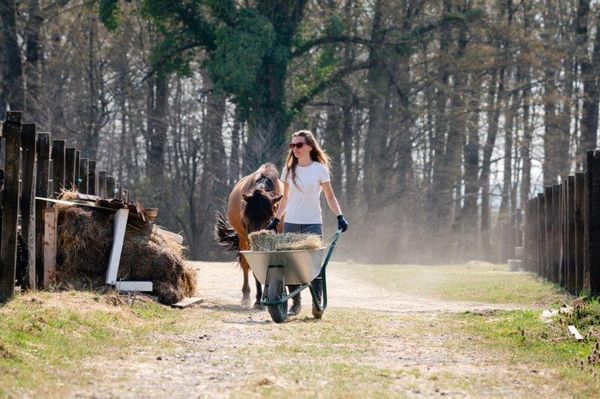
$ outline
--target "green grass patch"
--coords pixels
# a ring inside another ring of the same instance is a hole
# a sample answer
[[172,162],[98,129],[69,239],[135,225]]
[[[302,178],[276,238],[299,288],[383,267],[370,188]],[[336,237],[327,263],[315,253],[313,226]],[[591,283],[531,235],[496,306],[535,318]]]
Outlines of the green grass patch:
[[[600,381],[594,375],[599,371],[597,367],[590,367],[580,368],[579,363],[587,358],[592,351],[595,340],[577,342],[567,331],[567,324],[561,323],[559,319],[549,325],[540,319],[540,310],[516,310],[514,311],[501,311],[490,313],[468,313],[457,315],[446,315],[447,325],[451,325],[455,331],[461,331],[470,336],[471,340],[454,342],[454,348],[465,348],[474,344],[501,354],[511,363],[515,365],[525,366],[533,373],[543,370],[554,370],[564,381],[568,381],[569,387],[573,392],[579,392],[578,397],[600,397]],[[583,328],[582,333],[587,332]]]
[[562,295],[557,286],[541,280],[529,273],[517,272],[510,272],[507,265],[496,265],[484,263],[473,262],[465,265],[439,266],[404,265],[360,265],[336,264],[333,269],[339,269],[350,272],[365,280],[400,294],[415,295],[443,300],[484,302],[498,304],[502,303],[536,305],[547,304],[562,300]]
[[175,311],[152,302],[138,301],[131,307],[122,304],[118,306],[108,305],[105,296],[89,293],[78,292],[56,293],[41,292],[31,294],[19,295],[13,300],[0,308],[0,396],[19,396],[24,392],[33,392],[57,396],[64,383],[78,385],[87,383],[86,377],[78,377],[77,366],[87,359],[99,356],[114,359],[130,354],[133,350],[150,344],[149,338],[158,325],[162,331],[168,331],[176,315]]

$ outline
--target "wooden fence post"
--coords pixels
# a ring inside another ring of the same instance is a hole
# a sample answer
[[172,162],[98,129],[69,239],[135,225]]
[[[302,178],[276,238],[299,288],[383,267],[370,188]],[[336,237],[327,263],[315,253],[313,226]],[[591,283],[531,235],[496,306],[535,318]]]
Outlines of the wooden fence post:
[[545,239],[546,235],[545,214],[545,198],[543,193],[539,193],[537,196],[537,217],[538,221],[537,238],[537,275],[544,277],[545,264],[546,258],[546,250]]
[[116,198],[116,194],[115,190],[116,186],[115,185],[115,181],[114,177],[110,176],[109,175],[106,179],[107,193],[107,198],[112,199]]
[[566,181],[567,185],[567,199],[566,203],[567,213],[566,217],[567,223],[567,228],[566,232],[567,240],[567,287],[568,291],[574,294],[577,294],[576,275],[575,244],[575,176],[568,176]]
[[75,172],[75,176],[74,183],[75,189],[78,189],[80,182],[80,151],[76,149],[75,154],[75,164],[74,168]]
[[544,203],[545,207],[544,211],[545,217],[545,260],[543,277],[549,280],[551,279],[551,273],[553,249],[553,212],[553,191],[552,186],[547,186],[549,187],[545,187],[545,194],[544,192],[545,201]]
[[52,156],[51,154],[53,169],[53,196],[56,197],[60,194],[61,189],[65,188],[65,140],[53,140],[52,143]]
[[3,213],[1,231],[0,258],[0,302],[5,302],[14,297],[16,270],[17,238],[17,228],[19,204],[19,176],[20,160],[21,130],[21,112],[7,112],[7,116],[2,129],[2,135],[5,140],[5,178],[3,198]]
[[529,238],[527,244],[531,247],[528,269],[531,272],[535,272],[537,268],[537,259],[538,255],[537,252],[538,248],[537,241],[537,230],[539,226],[537,211],[537,198],[534,198],[529,201],[529,209],[528,213],[530,222],[527,222],[529,226]]
[[574,204],[574,237],[575,241],[574,244],[575,248],[574,255],[575,259],[576,291],[577,294],[581,293],[583,286],[584,254],[584,209],[586,192],[585,191],[585,173],[575,173]]
[[98,180],[98,190],[99,196],[103,198],[107,198],[107,183],[106,178],[107,172],[105,171],[100,171],[98,175],[99,175]]
[[88,166],[89,170],[88,177],[88,193],[91,195],[98,195],[98,182],[96,170],[96,161],[94,160],[89,160]]
[[88,194],[88,187],[89,165],[89,159],[83,157],[80,161],[79,178],[79,182],[78,189],[80,193],[84,194]]
[[586,208],[588,212],[586,221],[588,226],[587,234],[588,244],[587,248],[588,258],[588,262],[586,262],[587,270],[584,269],[584,286],[588,284],[588,290],[591,295],[596,295],[600,294],[600,150],[591,150],[587,152],[587,199]]
[[47,208],[44,214],[44,233],[43,240],[44,250],[43,248],[44,258],[43,287],[47,288],[52,280],[56,271],[57,256],[57,223],[58,211],[56,207],[51,208]]
[[23,124],[21,136],[22,146],[22,165],[21,178],[22,184],[20,205],[21,221],[21,235],[26,243],[28,255],[26,278],[22,278],[23,288],[36,289],[36,281],[35,258],[36,254],[35,239],[35,215],[34,208],[35,202],[36,172],[36,128],[35,124]]
[[[37,158],[36,185],[36,196],[45,198],[49,196],[49,180],[50,142],[50,133],[39,133],[36,145]],[[43,217],[44,211],[47,207],[47,202],[38,200],[35,203],[36,245],[36,283],[38,287],[43,287],[43,247],[44,221]]]
[[557,252],[557,278],[558,284],[562,287],[566,287],[565,270],[565,261],[564,228],[565,225],[564,220],[564,184],[558,184],[558,195],[559,199],[558,206],[558,226],[557,237],[558,241]]
[[552,262],[550,278],[551,281],[558,284],[559,282],[560,256],[560,215],[559,211],[560,207],[560,185],[554,185],[552,187],[553,195],[552,193],[553,203],[552,216],[553,220],[552,243]]
[[76,150],[72,147],[67,147],[65,154],[65,187],[70,190],[76,187],[75,174],[75,156]]

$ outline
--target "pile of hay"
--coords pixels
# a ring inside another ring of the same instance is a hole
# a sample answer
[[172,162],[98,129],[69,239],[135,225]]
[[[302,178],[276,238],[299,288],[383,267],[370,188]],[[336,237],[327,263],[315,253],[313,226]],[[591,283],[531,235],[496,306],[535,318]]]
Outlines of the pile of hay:
[[[92,289],[104,286],[113,236],[113,213],[84,207],[59,205],[58,210],[58,236],[56,284],[60,287],[69,287],[79,289]],[[194,296],[197,284],[196,271],[187,264],[183,254],[183,247],[159,231],[155,225],[146,223],[135,217],[130,217],[126,231],[117,280],[152,281],[154,288],[153,294],[158,296],[160,303],[173,304],[186,297]]]
[[312,234],[289,233],[277,234],[271,230],[263,230],[248,234],[251,249],[255,251],[273,251],[296,250],[312,250],[322,248],[323,244],[322,240],[318,235]]

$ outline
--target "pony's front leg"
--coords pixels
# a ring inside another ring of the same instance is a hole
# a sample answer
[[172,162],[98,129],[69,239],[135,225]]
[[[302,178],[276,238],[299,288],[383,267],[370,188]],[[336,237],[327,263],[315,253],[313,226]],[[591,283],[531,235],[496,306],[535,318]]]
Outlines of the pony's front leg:
[[260,310],[264,310],[265,307],[260,303],[262,295],[262,286],[260,282],[255,277],[256,287],[256,301],[254,305],[254,309]]
[[248,279],[248,271],[249,273],[248,267],[243,267],[243,284],[242,291],[243,295],[242,300],[242,305],[248,307],[250,306],[250,289]]

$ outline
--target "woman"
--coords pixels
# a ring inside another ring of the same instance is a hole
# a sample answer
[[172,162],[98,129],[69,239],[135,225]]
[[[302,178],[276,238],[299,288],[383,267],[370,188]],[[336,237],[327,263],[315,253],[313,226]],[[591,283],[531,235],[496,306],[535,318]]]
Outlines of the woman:
[[[320,203],[320,193],[324,191],[328,206],[338,219],[338,230],[347,231],[348,223],[344,218],[330,181],[330,163],[328,155],[321,148],[310,131],[301,130],[293,134],[287,159],[281,175],[284,185],[283,197],[272,222],[266,228],[275,230],[285,213],[285,221],[282,232],[309,233],[316,234],[322,237],[322,215]],[[293,299],[293,305],[290,311],[291,315],[299,314],[301,307],[301,297],[298,293]],[[322,283],[320,275],[312,282],[320,302],[322,294]],[[313,305],[313,315],[317,318],[321,318],[321,312]],[[297,286],[289,286],[290,293]]]

